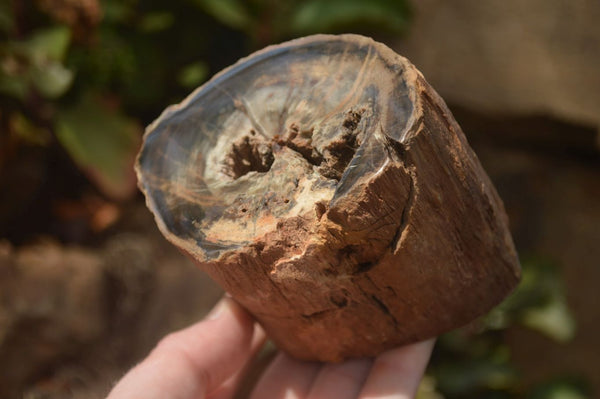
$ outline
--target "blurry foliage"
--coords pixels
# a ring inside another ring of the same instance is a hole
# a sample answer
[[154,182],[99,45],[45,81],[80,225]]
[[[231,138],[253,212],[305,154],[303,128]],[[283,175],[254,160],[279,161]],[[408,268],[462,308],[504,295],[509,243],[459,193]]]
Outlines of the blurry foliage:
[[573,338],[575,331],[575,321],[568,309],[565,294],[565,288],[559,276],[559,269],[554,263],[536,260],[526,262],[522,274],[522,280],[518,290],[486,317],[486,324],[489,328],[502,329],[516,322],[522,325],[538,331],[559,342],[566,342]]
[[315,0],[282,2],[273,0],[181,0],[172,1],[145,0],[12,0],[0,2],[0,146],[0,167],[17,154],[21,145],[45,146],[60,145],[92,183],[110,199],[124,199],[134,193],[134,181],[130,172],[143,127],[169,103],[176,102],[214,73],[251,51],[268,44],[306,34],[350,30],[401,33],[406,28],[408,9],[404,0]]
[[568,309],[565,290],[558,267],[550,262],[538,259],[530,259],[523,262],[522,281],[516,290],[499,306],[483,318],[464,328],[444,335],[439,338],[429,368],[428,375],[419,392],[418,399],[459,398],[500,398],[563,399],[588,398],[592,397],[586,384],[581,380],[558,376],[538,385],[531,387],[524,386],[519,371],[511,361],[510,350],[504,339],[504,333],[509,327],[518,325],[535,330],[560,344],[573,338],[575,331],[574,319]]
[[95,98],[85,97],[77,103],[65,108],[57,115],[55,126],[57,139],[69,153],[77,165],[92,178],[103,192],[114,198],[127,198],[130,194],[135,185],[135,177],[131,165],[139,146],[139,125],[133,120],[121,114],[99,99]]
[[73,73],[62,64],[70,41],[70,32],[66,27],[56,26],[33,32],[31,36],[25,40],[13,41],[8,43],[0,49],[1,58],[0,93],[11,96],[21,101],[25,100],[29,92],[36,91],[44,98],[53,99],[61,96],[67,91],[73,80]]
[[385,31],[398,34],[404,32],[408,24],[409,9],[406,1],[400,0],[292,0],[284,2],[273,0],[192,0],[207,12],[226,25],[242,31],[260,45],[264,45],[282,38],[318,33],[327,33],[347,30],[356,31],[372,29],[380,32]]

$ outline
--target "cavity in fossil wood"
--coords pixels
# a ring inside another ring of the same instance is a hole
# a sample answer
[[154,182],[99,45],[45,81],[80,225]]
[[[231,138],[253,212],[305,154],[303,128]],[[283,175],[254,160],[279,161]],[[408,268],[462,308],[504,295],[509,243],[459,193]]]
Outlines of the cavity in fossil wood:
[[467,323],[499,303],[518,282],[520,271],[502,203],[446,105],[411,63],[381,44],[357,35],[317,35],[266,48],[224,70],[178,105],[170,108],[148,128],[137,166],[140,186],[163,234],[185,252],[253,314],[280,347],[299,358],[335,361],[349,357],[372,356],[388,348],[434,336]]

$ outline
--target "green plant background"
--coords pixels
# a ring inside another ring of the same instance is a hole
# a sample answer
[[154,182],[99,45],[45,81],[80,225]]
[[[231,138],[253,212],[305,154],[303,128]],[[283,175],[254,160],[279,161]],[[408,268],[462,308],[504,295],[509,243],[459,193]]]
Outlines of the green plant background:
[[[409,34],[411,10],[403,0],[297,0],[284,2],[271,0],[190,0],[161,1],[110,0],[96,1],[41,0],[37,1],[0,1],[0,171],[25,149],[34,148],[40,151],[62,150],[104,197],[123,202],[136,194],[132,165],[143,129],[166,105],[177,102],[212,75],[241,57],[268,44],[311,33],[350,31],[381,36]],[[576,326],[565,299],[565,291],[558,268],[548,260],[532,257],[523,260],[523,280],[516,292],[490,314],[464,329],[440,337],[426,376],[418,394],[418,398],[521,398],[574,399],[591,397],[586,382],[577,376],[550,377],[544,382],[532,387],[523,384],[504,339],[506,328],[518,324],[537,331],[559,342],[567,342],[574,336]]]

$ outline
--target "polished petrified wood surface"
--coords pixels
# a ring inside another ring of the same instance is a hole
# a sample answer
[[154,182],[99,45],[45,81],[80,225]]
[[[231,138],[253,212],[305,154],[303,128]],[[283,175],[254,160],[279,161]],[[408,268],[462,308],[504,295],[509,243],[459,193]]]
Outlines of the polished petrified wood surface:
[[359,356],[370,356],[397,345],[427,338],[472,321],[502,300],[518,282],[519,268],[502,203],[447,107],[412,64],[383,45],[358,35],[317,35],[266,48],[224,70],[178,105],[167,109],[148,129],[137,167],[142,190],[163,234],[186,253],[255,316],[278,345],[297,357],[330,361]]

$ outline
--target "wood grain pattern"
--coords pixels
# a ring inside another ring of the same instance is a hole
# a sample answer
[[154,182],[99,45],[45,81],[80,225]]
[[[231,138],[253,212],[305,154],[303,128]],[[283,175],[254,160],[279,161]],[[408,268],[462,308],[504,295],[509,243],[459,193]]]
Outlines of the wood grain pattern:
[[351,357],[371,356],[398,345],[425,339],[468,323],[496,305],[518,284],[520,269],[501,200],[445,104],[411,63],[380,43],[358,35],[316,35],[267,48],[244,59],[214,77],[177,106],[171,107],[148,128],[137,166],[139,184],[163,234],[253,314],[280,348],[299,358],[336,361]]

